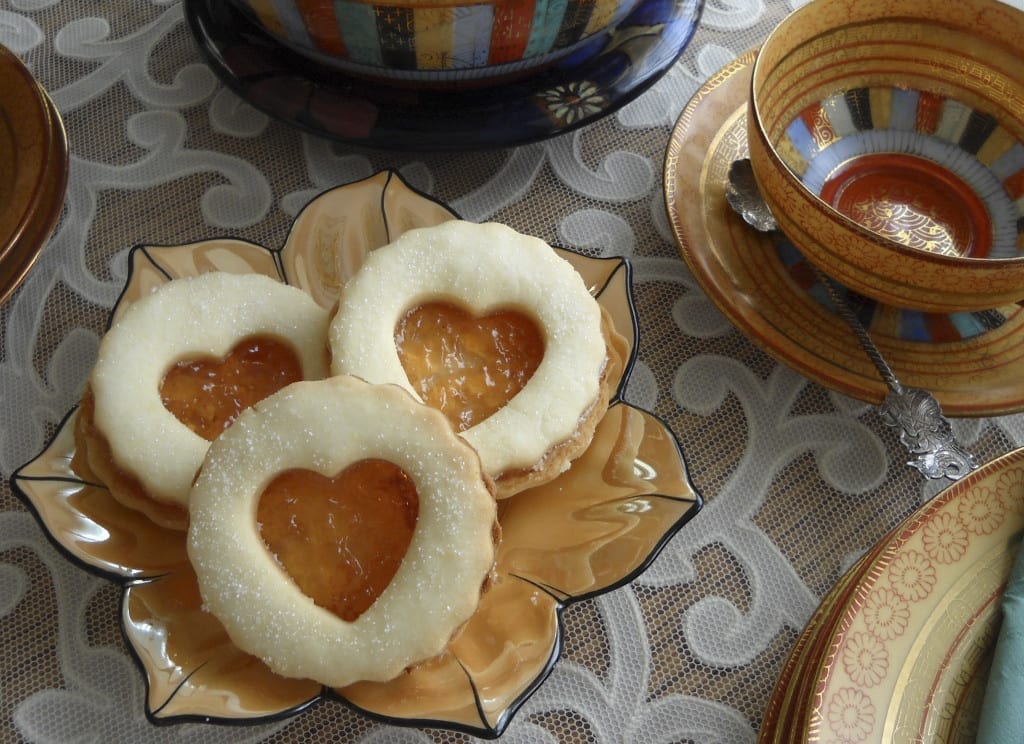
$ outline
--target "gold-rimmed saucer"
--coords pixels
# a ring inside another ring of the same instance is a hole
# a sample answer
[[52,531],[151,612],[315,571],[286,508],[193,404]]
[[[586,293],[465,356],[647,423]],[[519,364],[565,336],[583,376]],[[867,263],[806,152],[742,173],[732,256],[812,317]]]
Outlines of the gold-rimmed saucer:
[[18,57],[0,46],[0,173],[5,174],[0,180],[0,302],[5,301],[24,279],[55,227],[63,206],[68,174],[68,142],[61,117],[47,94]]
[[[757,233],[734,215],[724,196],[729,164],[748,154],[745,116],[754,51],[750,51],[720,70],[690,100],[672,131],[665,158],[664,187],[669,220],[682,257],[718,309],[746,335],[773,356],[819,384],[858,399],[878,404],[888,390],[851,332],[821,300],[814,284],[781,237]],[[1024,359],[1024,309],[1014,306],[968,316],[922,315],[878,305],[869,321],[873,340],[904,385],[931,390],[949,416],[988,416],[1024,410],[1024,377],[1019,373]],[[957,335],[958,330],[973,323],[978,333]],[[917,325],[919,341],[906,333],[906,325]]]

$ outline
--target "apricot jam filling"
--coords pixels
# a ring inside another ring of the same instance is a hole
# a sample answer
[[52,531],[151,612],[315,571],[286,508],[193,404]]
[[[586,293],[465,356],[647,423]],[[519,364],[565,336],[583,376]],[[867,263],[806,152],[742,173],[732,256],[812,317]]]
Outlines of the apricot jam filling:
[[456,430],[461,432],[481,422],[508,403],[527,383],[538,367],[544,355],[545,345],[543,336],[536,323],[524,313],[514,310],[501,310],[486,316],[475,317],[453,304],[444,302],[429,302],[411,309],[400,321],[395,331],[395,343],[401,363],[413,387],[425,403],[445,414]]
[[271,481],[258,499],[257,517],[260,533],[269,550],[302,591],[318,605],[351,623],[369,608],[391,581],[403,561],[418,519],[419,499],[413,480],[398,465],[379,459],[368,459],[351,464],[332,479],[306,469],[286,470]]
[[283,341],[267,336],[259,336],[242,340],[222,359],[191,359],[180,361],[167,372],[160,386],[160,395],[164,405],[175,417],[204,439],[212,441],[232,423],[242,411],[291,383],[302,379],[302,368],[294,349]]

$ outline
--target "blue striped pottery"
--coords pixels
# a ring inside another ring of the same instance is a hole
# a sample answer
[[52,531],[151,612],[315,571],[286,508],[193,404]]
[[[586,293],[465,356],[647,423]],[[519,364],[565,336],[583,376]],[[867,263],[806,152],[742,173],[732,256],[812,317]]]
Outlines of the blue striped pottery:
[[279,42],[322,64],[328,64],[348,74],[400,82],[433,82],[489,80],[532,72],[575,51],[598,34],[619,22],[636,4],[636,0],[393,0],[387,4],[356,0],[230,0]]

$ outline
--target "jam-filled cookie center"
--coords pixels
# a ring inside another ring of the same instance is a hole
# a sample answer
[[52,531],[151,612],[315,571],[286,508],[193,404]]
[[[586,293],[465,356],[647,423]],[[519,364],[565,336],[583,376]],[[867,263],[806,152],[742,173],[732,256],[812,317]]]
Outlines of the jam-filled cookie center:
[[454,304],[443,302],[429,302],[411,309],[400,321],[395,331],[395,342],[400,361],[413,388],[426,404],[443,412],[456,430],[461,432],[483,421],[505,405],[525,386],[540,364],[545,350],[544,338],[536,323],[524,313],[507,308],[484,316],[473,316]]
[[268,335],[241,340],[223,359],[186,359],[177,363],[167,372],[160,386],[160,396],[165,407],[179,420],[204,439],[212,441],[232,423],[242,411],[284,387],[303,378],[302,369],[298,356],[289,344]]
[[299,588],[317,604],[351,623],[369,608],[391,581],[405,556],[417,522],[419,507],[418,493],[412,480],[398,465],[379,459],[368,459],[351,464],[332,479],[306,469],[289,470],[276,475],[259,497],[257,517],[261,536],[270,551]]

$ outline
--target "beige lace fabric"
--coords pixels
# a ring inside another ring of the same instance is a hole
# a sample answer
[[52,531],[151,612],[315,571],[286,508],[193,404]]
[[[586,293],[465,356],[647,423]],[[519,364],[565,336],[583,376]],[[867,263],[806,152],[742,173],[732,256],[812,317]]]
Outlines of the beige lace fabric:
[[[626,398],[665,420],[681,443],[692,480],[707,502],[702,512],[672,538],[650,568],[632,584],[567,609],[564,652],[549,678],[518,712],[502,737],[505,742],[753,742],[778,673],[797,636],[822,598],[857,557],[942,486],[905,466],[905,452],[871,406],[828,391],[780,364],[736,330],[714,307],[679,257],[665,216],[661,166],[671,128],[691,95],[720,67],[758,43],[797,0],[707,0],[697,34],[673,68],[639,98],[593,125],[537,144],[493,151],[425,154],[362,149],[321,140],[256,112],[218,82],[198,54],[174,0],[0,0],[0,41],[25,59],[64,117],[72,151],[65,214],[25,284],[0,310],[0,466],[5,477],[0,495],[0,740],[16,742],[120,741],[125,742],[455,742],[472,738],[438,729],[408,729],[378,724],[334,701],[323,701],[296,716],[269,724],[235,727],[190,723],[158,728],[146,719],[144,681],[118,629],[120,587],[73,564],[54,548],[7,482],[13,471],[40,451],[81,394],[110,310],[125,282],[127,252],[134,244],[178,244],[227,234],[279,247],[296,212],[317,193],[390,168],[470,221],[493,220],[592,256],[629,257],[640,321],[639,353]],[[1024,444],[1024,415],[957,420],[954,434],[982,462]]]

